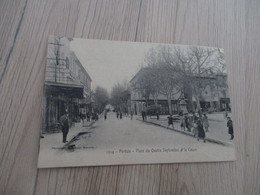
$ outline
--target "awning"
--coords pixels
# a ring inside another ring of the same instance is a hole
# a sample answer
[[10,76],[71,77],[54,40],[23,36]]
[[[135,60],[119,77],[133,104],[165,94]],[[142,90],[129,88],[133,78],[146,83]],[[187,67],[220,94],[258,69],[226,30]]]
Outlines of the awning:
[[46,94],[50,94],[55,96],[60,95],[64,95],[73,98],[77,98],[82,99],[83,97],[83,92],[84,88],[83,85],[68,84],[62,83],[49,82],[45,82],[45,88]]

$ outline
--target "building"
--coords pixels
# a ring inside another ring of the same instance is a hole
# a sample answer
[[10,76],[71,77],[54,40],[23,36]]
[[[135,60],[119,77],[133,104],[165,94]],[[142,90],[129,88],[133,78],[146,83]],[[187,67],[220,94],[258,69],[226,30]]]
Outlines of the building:
[[[213,81],[211,85],[208,85],[204,88],[200,97],[200,105],[203,110],[208,111],[222,111],[226,110],[231,111],[230,100],[228,86],[227,79],[227,75],[225,74],[216,74],[209,79],[214,80]],[[208,79],[207,77],[206,77],[202,79]]]
[[[132,87],[131,88],[131,108],[134,112],[134,114],[139,114],[143,111],[152,106],[155,105],[155,101],[154,97],[150,94],[148,98],[144,98],[140,91],[136,90]],[[157,101],[157,105],[160,109],[160,114],[167,115],[165,114],[169,114],[169,109],[168,100],[166,96],[162,94],[159,94],[156,101]],[[173,114],[175,114],[179,113],[180,110],[179,103],[181,95],[181,92],[176,92],[176,94],[172,97],[171,102],[171,109]],[[142,77],[143,72],[145,68],[141,68],[137,74],[130,80],[130,86],[137,85],[138,85],[137,82],[139,77]]]
[[79,112],[85,111],[90,108],[91,101],[91,78],[83,66],[78,59],[74,52],[70,51],[69,46],[70,42],[69,38],[52,36],[49,38],[48,47],[47,60],[45,78],[45,84],[44,107],[43,132],[54,132],[60,117],[66,110],[69,114],[72,123],[79,121]]
[[[216,111],[231,110],[230,103],[227,81],[227,74],[215,74],[215,75],[199,77],[202,79],[208,83],[204,89],[203,88],[199,97],[200,106],[203,111],[211,112]],[[133,88],[131,90],[131,108],[135,114],[139,114],[150,106],[155,105],[155,101],[152,95],[150,93],[149,98],[145,99],[140,91]],[[160,114],[169,114],[169,104],[166,96],[160,93],[157,98],[157,104],[160,108]],[[173,114],[176,114],[180,112],[180,101],[183,96],[183,92],[179,92],[174,95],[171,100],[171,109]],[[197,107],[196,100],[190,89],[191,96],[190,100],[186,99],[186,101],[190,101],[190,105],[193,105],[187,109],[190,111],[196,111]],[[143,68],[131,79],[130,84],[132,86],[138,85],[137,81],[139,77],[141,77],[143,72],[145,68]]]

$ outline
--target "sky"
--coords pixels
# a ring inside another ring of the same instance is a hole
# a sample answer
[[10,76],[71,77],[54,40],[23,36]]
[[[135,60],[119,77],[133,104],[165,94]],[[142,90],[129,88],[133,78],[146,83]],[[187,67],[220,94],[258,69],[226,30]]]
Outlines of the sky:
[[[153,43],[117,41],[100,40],[86,39],[80,39],[74,38],[70,43],[70,50],[74,52],[90,76],[92,80],[91,87],[93,89],[98,86],[105,88],[110,93],[113,86],[118,83],[124,83],[125,81],[129,82],[140,69],[144,61],[145,55],[150,49],[162,44],[157,43]],[[178,45],[182,50],[186,50],[188,47],[184,45]],[[175,46],[171,44],[163,44],[163,45]]]
[[143,61],[144,61],[145,53],[153,46],[149,43],[124,42],[120,41],[105,41],[85,39],[73,39],[70,44],[70,48],[76,55],[89,74],[92,79],[91,87],[92,89],[98,86],[105,87],[108,91],[110,93],[113,86],[118,83],[122,83],[125,81],[130,81],[133,77],[139,70]]

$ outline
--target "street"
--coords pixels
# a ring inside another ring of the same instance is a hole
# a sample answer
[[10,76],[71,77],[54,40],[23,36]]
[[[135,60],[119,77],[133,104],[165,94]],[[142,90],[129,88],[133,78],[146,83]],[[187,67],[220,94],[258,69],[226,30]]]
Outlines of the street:
[[[120,164],[126,164],[145,163],[154,162],[152,163],[189,162],[222,161],[234,159],[234,152],[233,147],[224,146],[208,142],[205,143],[201,140],[199,141],[195,138],[170,130],[140,121],[135,119],[131,120],[130,117],[124,117],[121,119],[116,119],[116,113],[110,111],[107,115],[107,120],[100,118],[91,128],[82,127],[80,123],[74,126],[82,129],[75,132],[85,131],[92,132],[89,134],[83,135],[75,142],[74,142],[76,150],[65,150],[55,149],[55,146],[62,146],[61,139],[61,133],[53,135],[46,135],[46,137],[41,140],[41,148],[39,158],[39,167],[44,166],[73,166],[94,165],[117,164],[120,160]],[[154,153],[150,154],[145,153],[140,156],[141,154],[134,151],[149,149],[147,148],[160,151],[163,149],[175,149],[179,150],[184,148],[191,151],[185,153],[181,152],[167,153],[160,152],[155,155]],[[130,154],[120,154],[116,152],[121,151],[130,151]],[[54,139],[56,135],[58,143],[52,143]],[[72,134],[74,130],[72,127],[69,132]]]
[[[90,145],[95,147],[103,149],[107,148],[130,147],[136,146],[140,147],[145,146],[180,146],[184,144],[197,145],[205,145],[202,140],[198,143],[197,139],[190,137],[168,129],[156,126],[152,124],[148,124],[141,121],[135,119],[131,120],[130,117],[124,117],[121,119],[116,119],[116,113],[112,112],[108,112],[107,117],[107,121],[102,118],[93,126],[93,132],[92,137],[83,138],[76,142],[76,145],[82,147],[86,145]],[[207,145],[211,145],[213,143],[206,143]]]

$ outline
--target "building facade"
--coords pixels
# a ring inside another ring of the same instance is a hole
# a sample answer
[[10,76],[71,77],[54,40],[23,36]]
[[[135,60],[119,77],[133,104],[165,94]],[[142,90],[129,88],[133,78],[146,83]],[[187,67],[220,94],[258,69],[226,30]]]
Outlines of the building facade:
[[225,74],[217,74],[210,78],[214,80],[213,84],[209,85],[206,86],[202,91],[202,93],[200,97],[200,105],[203,110],[208,111],[225,111],[223,110],[231,111],[230,99],[228,87],[227,75]]
[[47,60],[45,78],[45,88],[43,115],[43,132],[45,133],[52,132],[56,131],[56,127],[59,122],[59,118],[66,112],[68,111],[71,123],[79,121],[79,113],[83,111],[86,112],[87,109],[90,109],[91,83],[91,78],[83,66],[78,59],[74,52],[70,51],[70,47],[69,46],[70,42],[69,38],[52,36],[49,38],[48,47]]
[[[139,77],[142,77],[142,74],[143,68],[131,79],[130,83],[131,93],[131,104],[130,104],[132,111],[133,109],[134,114],[138,114],[137,115],[142,113],[142,111],[147,111],[148,108],[148,110],[156,104],[159,110],[160,114],[164,115],[169,114],[169,105],[168,100],[166,96],[162,94],[158,94],[157,98],[155,99],[150,93],[149,98],[144,98],[141,92],[140,91],[135,89],[137,87],[131,87],[133,86],[137,86],[138,84]],[[175,114],[179,113],[180,109],[179,103],[181,95],[181,92],[177,92],[177,89],[174,93],[173,97],[171,99],[171,109],[173,114]]]
[[[230,101],[228,89],[227,78],[227,74],[216,74],[210,77],[202,77],[199,79],[203,79],[205,83],[210,83],[201,90],[201,94],[199,96],[199,100],[202,111],[209,112],[222,111],[226,110],[231,111]],[[144,98],[140,91],[132,87],[131,90],[131,108],[135,114],[139,114],[143,111],[151,106],[155,105],[155,100],[152,95],[149,95],[149,98]],[[171,105],[172,114],[177,114],[181,111],[180,106],[180,102],[184,94],[181,92],[178,93],[175,89],[174,95],[171,99]],[[167,98],[164,94],[159,94],[157,98],[157,104],[160,109],[160,114],[167,115],[169,114],[169,103]],[[142,68],[132,79],[130,82],[130,86],[136,86],[138,81],[138,77],[142,76]],[[192,106],[187,111],[197,111],[197,104],[194,96],[192,95],[190,102]],[[190,101],[187,98],[186,101]]]

